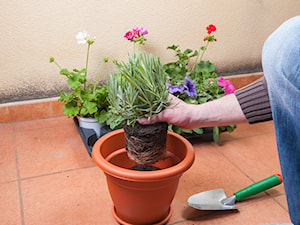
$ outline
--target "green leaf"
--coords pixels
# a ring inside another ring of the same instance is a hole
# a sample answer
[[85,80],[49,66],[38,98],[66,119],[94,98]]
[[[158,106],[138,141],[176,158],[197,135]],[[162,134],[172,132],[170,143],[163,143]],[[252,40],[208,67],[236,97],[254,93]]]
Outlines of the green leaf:
[[70,71],[69,73],[68,69],[64,68],[60,70],[60,74],[63,75],[67,76],[70,75]]
[[229,125],[231,126],[226,126],[226,130],[230,133],[234,131],[234,129],[238,126],[234,125]]
[[182,132],[192,134],[193,132],[193,130],[187,129],[182,129],[181,128]]
[[67,103],[68,102],[72,101],[77,102],[77,100],[76,93],[72,92],[72,93],[61,92],[60,97],[58,101],[61,102]]
[[186,49],[183,54],[187,55],[188,54],[194,51],[191,49]]
[[197,128],[192,130],[194,131],[194,132],[198,134],[203,134],[204,132],[203,128]]
[[196,69],[197,70],[203,73],[204,72],[210,73],[214,71],[215,69],[214,63],[213,65],[210,61],[201,61],[197,64]]
[[173,129],[173,125],[172,124],[168,124],[168,130],[174,132]]
[[121,124],[122,122],[121,117],[115,115],[110,112],[108,112],[108,117],[106,121],[107,125],[109,125],[111,129],[114,129],[118,127],[121,128]]
[[86,77],[81,75],[78,73],[72,72],[70,76],[68,77],[68,81],[67,81],[70,86],[74,89],[75,89],[79,87],[84,83],[86,82]]
[[181,130],[178,126],[173,126],[173,132],[180,134]]
[[167,49],[171,49],[175,51],[179,46],[177,45],[178,46],[173,45],[172,46],[168,46]]
[[214,128],[213,126],[213,140],[217,143],[219,143],[220,136],[219,127],[215,126]]
[[79,73],[79,74],[84,75],[86,72],[86,68],[84,68],[80,70]]
[[108,120],[108,114],[106,110],[102,110],[99,114],[99,110],[98,113],[97,111],[94,117],[97,119],[99,123],[103,123],[106,122],[107,118]]
[[192,57],[199,55],[199,53],[196,49],[193,54],[194,55],[189,56]]
[[80,111],[80,115],[83,116],[92,115],[97,112],[97,104],[93,102],[84,102]]
[[70,102],[68,103],[64,105],[63,104],[62,111],[63,109],[63,114],[69,117],[76,115],[80,114],[79,113],[79,109],[80,111],[79,107],[78,107],[76,102]]
[[70,95],[65,92],[61,92],[60,97],[58,100],[60,102],[68,102],[69,101],[69,97],[68,96]]

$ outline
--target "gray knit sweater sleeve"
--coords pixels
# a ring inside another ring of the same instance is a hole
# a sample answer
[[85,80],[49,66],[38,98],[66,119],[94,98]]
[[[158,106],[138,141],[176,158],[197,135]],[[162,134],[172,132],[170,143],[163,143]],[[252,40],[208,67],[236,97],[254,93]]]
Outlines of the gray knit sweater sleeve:
[[242,88],[235,91],[235,94],[243,112],[247,119],[250,124],[261,122],[265,121],[272,120],[272,115],[267,88],[267,84],[265,78],[263,77],[256,81]]

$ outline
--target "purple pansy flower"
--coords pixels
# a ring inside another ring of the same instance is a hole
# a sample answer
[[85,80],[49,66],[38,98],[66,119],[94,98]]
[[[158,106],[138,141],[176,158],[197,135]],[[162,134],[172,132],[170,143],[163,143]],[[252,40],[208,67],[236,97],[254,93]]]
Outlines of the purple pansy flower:
[[182,86],[173,86],[169,84],[166,84],[167,89],[169,90],[171,94],[179,93],[183,93],[184,91],[184,87]]
[[186,76],[184,83],[184,87],[188,96],[191,97],[196,97],[197,95],[196,86],[193,82],[192,80],[191,80],[187,77]]

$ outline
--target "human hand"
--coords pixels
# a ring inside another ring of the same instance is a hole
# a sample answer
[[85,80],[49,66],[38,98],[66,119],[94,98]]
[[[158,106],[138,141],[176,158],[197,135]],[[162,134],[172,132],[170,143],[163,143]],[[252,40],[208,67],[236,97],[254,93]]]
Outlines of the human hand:
[[156,115],[148,119],[149,118],[143,118],[138,121],[140,124],[147,125],[159,122],[166,122],[170,124],[172,124],[179,127],[189,129],[190,127],[190,114],[191,110],[192,104],[190,104],[186,103],[173,95],[169,94],[169,99],[171,102],[168,108],[164,109],[163,111]]

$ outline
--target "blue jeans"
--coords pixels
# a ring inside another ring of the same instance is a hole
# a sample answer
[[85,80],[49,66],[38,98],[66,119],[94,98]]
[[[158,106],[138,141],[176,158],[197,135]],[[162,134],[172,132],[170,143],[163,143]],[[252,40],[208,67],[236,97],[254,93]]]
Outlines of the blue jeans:
[[291,221],[296,225],[300,225],[300,16],[296,16],[288,20],[284,23],[273,33],[269,36],[264,45],[262,53],[262,63],[265,76],[267,82],[269,95],[275,129],[277,144],[283,179],[289,210]]

